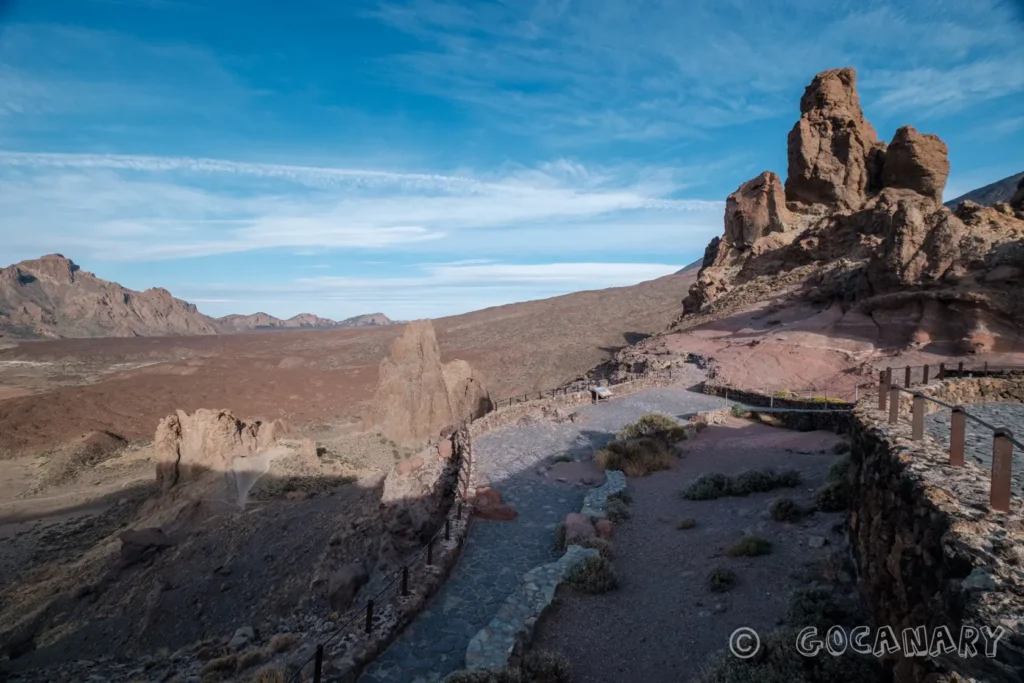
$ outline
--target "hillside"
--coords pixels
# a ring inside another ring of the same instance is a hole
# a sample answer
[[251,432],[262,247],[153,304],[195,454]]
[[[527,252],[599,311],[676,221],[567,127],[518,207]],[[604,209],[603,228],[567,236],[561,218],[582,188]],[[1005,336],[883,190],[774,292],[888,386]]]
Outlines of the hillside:
[[216,319],[218,323],[225,332],[271,329],[324,329],[387,325],[394,324],[384,313],[365,314],[338,321],[308,313],[302,313],[287,319],[281,319],[262,312],[247,315],[233,314]]
[[1009,202],[1024,181],[1024,171],[968,192],[943,204],[948,208],[955,209],[962,201],[972,201],[983,206],[992,206],[999,202]]
[[84,270],[60,254],[51,254],[35,260],[27,260],[0,270],[0,334],[11,338],[116,337],[216,334],[219,326],[215,320],[200,313],[194,305],[173,297],[167,290],[156,288],[138,292],[99,278]]

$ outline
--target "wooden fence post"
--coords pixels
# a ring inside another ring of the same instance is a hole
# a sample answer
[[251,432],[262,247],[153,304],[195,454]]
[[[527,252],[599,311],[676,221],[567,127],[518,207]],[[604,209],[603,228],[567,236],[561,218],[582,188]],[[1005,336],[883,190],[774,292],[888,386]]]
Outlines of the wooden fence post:
[[913,396],[912,419],[912,440],[921,440],[924,435],[924,420],[925,398],[922,394],[918,393]]
[[961,406],[953,407],[951,419],[949,465],[959,467],[964,466],[965,430],[966,432],[966,418],[964,410]]
[[1009,429],[1000,428],[995,430],[993,441],[992,470],[991,478],[990,507],[996,511],[1006,513],[1010,511],[1012,465],[1013,445],[1011,441],[1012,433]]
[[887,407],[888,391],[885,380],[886,375],[885,371],[880,371],[879,376],[879,384],[878,407],[879,411],[885,411]]
[[905,369],[905,388],[909,388],[911,384],[911,367],[907,366]]
[[926,385],[928,383],[929,377],[929,365],[925,364],[923,368],[923,378],[922,383]]
[[323,661],[324,648],[322,644],[317,645],[314,666],[313,679],[314,683],[320,683],[321,681]]
[[889,403],[890,401],[889,412],[889,424],[895,424],[898,422],[899,410],[899,388],[894,386],[890,390]]

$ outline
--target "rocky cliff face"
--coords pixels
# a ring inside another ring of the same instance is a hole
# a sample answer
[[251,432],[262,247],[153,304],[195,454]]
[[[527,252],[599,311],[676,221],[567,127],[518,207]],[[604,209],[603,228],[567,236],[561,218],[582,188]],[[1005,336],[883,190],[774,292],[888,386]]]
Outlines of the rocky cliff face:
[[[940,204],[949,169],[946,145],[937,137],[902,126],[888,146],[880,142],[860,109],[853,69],[838,69],[816,75],[801,100],[801,118],[789,135],[789,174],[783,190],[777,176],[769,171],[743,184],[727,199],[724,236],[709,245],[699,277],[684,302],[684,316],[718,316],[756,300],[785,293],[793,299],[823,305],[837,304],[867,315],[884,308],[888,317],[898,317],[901,307],[930,308],[933,318],[959,321],[960,352],[991,351],[999,342],[992,329],[1015,329],[1024,312],[1024,304],[1012,293],[1024,286],[1024,189],[1012,204],[1001,203],[991,208],[965,201],[954,212]],[[927,341],[927,329],[920,339],[904,341]]]
[[491,409],[489,395],[480,378],[466,361],[457,360],[442,365],[435,332],[429,320],[409,322],[402,335],[393,342],[389,356],[382,361],[371,415],[367,421],[367,427],[377,429],[390,439],[403,446],[416,447],[436,438],[442,430],[457,422],[478,417]]
[[172,296],[167,290],[156,288],[138,292],[104,280],[82,270],[70,260],[59,254],[51,254],[38,259],[24,261],[0,270],[0,334],[18,338],[47,337],[51,338],[66,337],[140,336],[214,334],[219,330],[216,321],[198,312],[195,306]]

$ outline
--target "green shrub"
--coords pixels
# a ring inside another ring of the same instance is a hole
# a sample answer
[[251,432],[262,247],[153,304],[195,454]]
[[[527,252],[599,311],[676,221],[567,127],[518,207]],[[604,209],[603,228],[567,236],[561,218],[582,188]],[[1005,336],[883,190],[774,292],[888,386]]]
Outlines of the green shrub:
[[850,443],[846,441],[838,441],[832,448],[832,452],[837,455],[841,455],[850,452],[851,448]]
[[738,418],[742,418],[746,417],[748,410],[741,404],[733,404],[731,408],[731,412],[732,416]]
[[688,500],[710,500],[727,496],[743,497],[753,493],[765,492],[780,488],[800,486],[801,480],[799,473],[793,470],[777,473],[771,470],[753,471],[744,472],[734,477],[730,477],[720,473],[712,473],[703,475],[684,489],[681,496]]
[[697,520],[694,518],[684,518],[677,521],[676,526],[677,530],[687,530],[695,528],[697,524]]
[[845,481],[830,481],[816,491],[814,497],[815,503],[818,509],[824,512],[839,512],[847,510],[850,504],[851,493],[849,484]]
[[633,501],[632,495],[630,494],[628,489],[624,489],[616,493],[610,494],[607,500],[616,499],[620,500],[627,505],[631,504]]
[[715,567],[709,573],[707,579],[707,587],[710,592],[727,592],[736,586],[738,582],[738,577],[736,573],[730,569],[722,567]]
[[600,557],[611,560],[613,553],[613,547],[610,541],[605,538],[599,537],[593,537],[589,538],[577,540],[575,545],[579,545],[585,548],[592,548],[598,550]]
[[803,628],[809,626],[815,626],[822,633],[832,626],[839,625],[850,625],[857,615],[855,606],[848,601],[840,600],[831,589],[824,588],[809,588],[796,591],[791,597],[787,609],[786,622],[795,628]]
[[828,482],[847,482],[851,465],[851,460],[849,455],[843,455],[831,464],[828,474]]
[[770,509],[770,513],[773,520],[783,522],[795,522],[802,518],[807,512],[790,498],[780,498],[772,503]]
[[573,457],[567,453],[562,453],[554,458],[554,462],[556,463],[573,462]]
[[737,557],[744,556],[749,557],[769,554],[772,549],[771,541],[755,535],[746,535],[729,548],[728,553],[730,556]]
[[637,421],[622,428],[616,435],[616,440],[623,441],[647,437],[656,437],[671,441],[685,440],[686,436],[685,431],[679,423],[667,416],[657,413],[649,413],[640,417]]
[[604,593],[618,588],[619,580],[611,564],[605,557],[588,557],[585,561],[574,566],[566,576],[566,581],[576,589],[587,593],[596,594]]
[[627,504],[620,498],[610,497],[606,500],[605,509],[605,513],[608,519],[617,523],[622,522],[630,518],[630,512]]
[[621,470],[628,476],[644,476],[654,472],[671,468],[677,457],[668,444],[663,440],[651,437],[643,437],[622,441],[613,441],[595,454],[595,461],[602,470]]
[[566,530],[564,522],[559,522],[555,528],[555,547],[558,552],[563,552],[566,545]]

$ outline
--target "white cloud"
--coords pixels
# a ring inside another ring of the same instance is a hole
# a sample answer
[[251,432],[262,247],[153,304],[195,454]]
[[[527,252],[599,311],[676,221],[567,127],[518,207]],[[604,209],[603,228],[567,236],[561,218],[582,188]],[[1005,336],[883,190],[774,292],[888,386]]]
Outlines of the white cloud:
[[479,177],[231,162],[223,160],[112,155],[0,153],[0,209],[5,217],[0,232],[11,247],[27,253],[60,250],[110,261],[148,261],[286,248],[295,253],[314,254],[323,249],[413,249],[472,254],[473,249],[500,249],[508,253],[550,253],[573,246],[581,251],[644,246],[644,240],[670,229],[683,245],[688,231],[703,240],[720,230],[722,202],[673,198],[694,169],[654,170],[630,166],[603,169],[560,159],[532,169],[515,166]]

